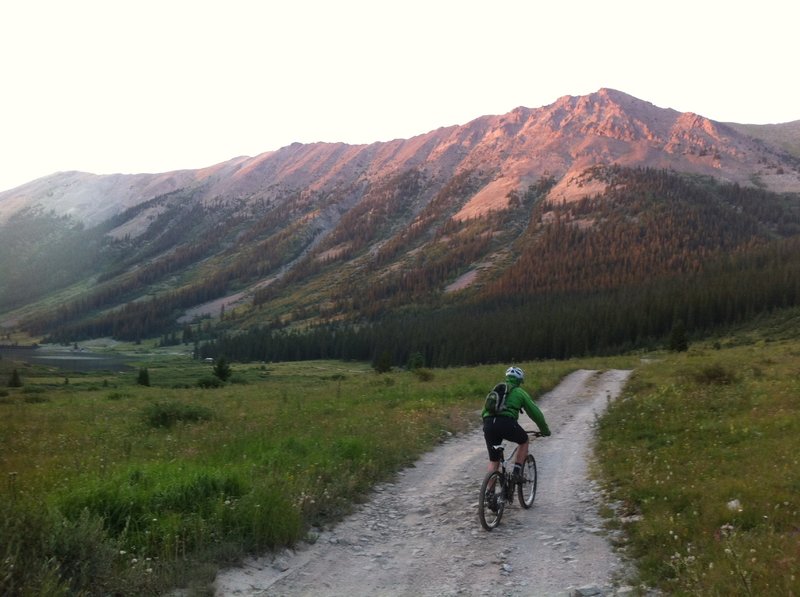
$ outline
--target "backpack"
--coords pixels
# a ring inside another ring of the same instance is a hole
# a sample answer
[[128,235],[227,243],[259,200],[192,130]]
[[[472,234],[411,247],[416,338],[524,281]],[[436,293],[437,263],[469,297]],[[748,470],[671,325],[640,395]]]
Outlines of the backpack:
[[506,382],[496,384],[486,397],[484,407],[489,415],[499,415],[505,408],[506,399],[510,390]]

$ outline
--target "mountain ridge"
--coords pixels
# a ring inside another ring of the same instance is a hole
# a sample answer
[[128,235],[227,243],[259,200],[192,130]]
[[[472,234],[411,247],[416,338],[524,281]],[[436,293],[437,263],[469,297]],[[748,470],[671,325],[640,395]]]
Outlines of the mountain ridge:
[[198,201],[272,199],[285,190],[325,191],[356,180],[367,181],[412,167],[424,168],[434,178],[446,179],[466,170],[499,163],[498,182],[486,189],[462,217],[476,216],[487,209],[502,207],[503,198],[509,190],[522,187],[546,174],[565,180],[555,191],[554,199],[572,199],[582,194],[568,182],[579,172],[598,163],[660,167],[713,176],[725,181],[752,185],[754,177],[767,188],[780,192],[800,190],[797,163],[782,148],[756,141],[737,128],[696,115],[658,107],[619,91],[605,88],[587,96],[563,96],[550,105],[537,108],[519,107],[504,115],[479,117],[463,125],[444,127],[410,138],[360,145],[340,143],[293,144],[252,157],[242,156],[197,170],[182,170],[157,174],[97,175],[74,172],[58,173],[0,193],[0,223],[17,211],[35,206],[69,215],[92,226],[137,204],[181,188],[199,189]]
[[0,323],[32,335],[65,341],[100,335],[137,340],[210,318],[222,329],[307,327],[328,322],[374,320],[388,313],[455,304],[502,302],[509,288],[516,294],[609,292],[621,285],[640,285],[649,277],[697,274],[708,260],[798,234],[800,160],[781,148],[698,115],[660,108],[616,90],[603,89],[587,96],[565,96],[542,108],[519,107],[506,114],[482,116],[462,125],[443,127],[416,137],[362,145],[339,143],[294,144],[253,157],[242,156],[207,168],[150,175],[89,175],[73,172],[38,180],[0,196],[0,237],[6,250],[0,259]]

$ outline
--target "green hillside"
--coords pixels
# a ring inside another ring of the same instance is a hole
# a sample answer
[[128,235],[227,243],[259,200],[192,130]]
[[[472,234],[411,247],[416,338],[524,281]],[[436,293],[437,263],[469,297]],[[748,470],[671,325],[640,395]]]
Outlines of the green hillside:
[[[1,255],[0,272],[21,286],[5,286],[5,309],[18,304],[26,293],[35,298],[6,316],[30,337],[66,343],[104,336],[133,342],[160,337],[163,344],[188,343],[198,356],[269,360],[344,358],[372,360],[388,351],[394,364],[403,364],[411,353],[421,352],[430,365],[447,366],[507,359],[565,358],[657,346],[679,321],[694,335],[797,304],[800,297],[800,198],[663,170],[594,167],[585,176],[608,185],[604,193],[561,205],[544,200],[555,181],[547,177],[508,197],[512,207],[463,222],[451,218],[486,181],[488,173],[464,172],[434,193],[424,174],[415,169],[373,182],[361,199],[323,234],[308,218],[324,205],[330,208],[346,201],[347,189],[325,197],[298,197],[291,213],[264,204],[238,210],[234,204],[196,206],[180,191],[156,199],[145,207],[159,211],[143,235],[135,237],[107,237],[106,232],[139,216],[140,206],[95,229],[86,230],[51,215],[21,218],[13,252]],[[188,309],[235,295],[244,297],[227,311],[219,306],[203,320],[182,319]],[[448,287],[467,273],[472,282],[454,290]],[[500,343],[496,329],[525,330],[526,334],[506,334]]]

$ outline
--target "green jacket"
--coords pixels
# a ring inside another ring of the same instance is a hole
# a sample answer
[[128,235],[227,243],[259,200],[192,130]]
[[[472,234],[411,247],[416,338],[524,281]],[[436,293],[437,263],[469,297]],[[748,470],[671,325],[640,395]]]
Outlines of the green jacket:
[[[527,392],[521,387],[510,382],[507,382],[512,388],[506,397],[505,408],[498,416],[510,417],[516,420],[518,419],[520,410],[524,410],[528,415],[536,424],[542,434],[548,437],[551,433],[543,414]],[[492,415],[484,408],[482,414],[482,418]]]

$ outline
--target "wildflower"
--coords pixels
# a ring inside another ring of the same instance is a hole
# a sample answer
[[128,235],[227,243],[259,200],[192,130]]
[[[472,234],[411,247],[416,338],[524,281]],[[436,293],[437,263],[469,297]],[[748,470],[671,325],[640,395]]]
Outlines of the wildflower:
[[728,509],[732,511],[736,511],[741,512],[742,510],[742,506],[740,500],[736,499],[730,501],[726,504]]

